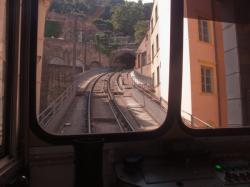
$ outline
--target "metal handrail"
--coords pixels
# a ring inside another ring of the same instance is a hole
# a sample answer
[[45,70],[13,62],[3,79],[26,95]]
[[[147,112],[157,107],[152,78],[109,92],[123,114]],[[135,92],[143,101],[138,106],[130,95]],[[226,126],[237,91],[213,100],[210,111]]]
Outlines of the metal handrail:
[[64,104],[71,95],[72,97],[72,93],[76,92],[75,91],[75,83],[72,84],[72,85],[67,88],[64,92],[51,103],[48,106],[48,107],[39,114],[38,119],[39,124],[44,127],[47,127],[49,123],[59,111],[60,109]]
[[[139,81],[142,83],[139,83],[133,79],[133,78],[132,76],[133,85],[145,95],[154,101],[158,104],[159,104],[163,111],[164,109],[165,113],[167,110],[168,104],[167,100],[166,103],[167,106],[164,106],[162,103],[162,99],[160,96],[160,98],[155,95],[154,91],[151,90],[154,90],[153,85],[153,84],[152,80],[148,81],[148,83],[143,83],[143,81]],[[138,75],[140,74],[134,71],[134,74],[137,80],[138,78],[139,80],[141,79],[137,77],[144,77],[149,80],[150,79],[152,79],[147,77],[146,77],[142,75]]]
[[149,77],[148,77],[140,74],[136,71],[131,72],[134,74],[136,79],[144,85],[147,85],[148,87],[153,89],[154,87],[153,79]]
[[189,112],[182,111],[182,113],[184,113],[190,116],[191,120],[189,120],[184,117],[181,117],[185,120],[184,121],[189,123],[191,127],[195,127],[195,124],[198,125],[194,120],[198,121],[200,123],[206,127],[207,128],[213,128],[211,129],[215,128],[209,124],[206,122],[205,122],[192,114],[188,113]]

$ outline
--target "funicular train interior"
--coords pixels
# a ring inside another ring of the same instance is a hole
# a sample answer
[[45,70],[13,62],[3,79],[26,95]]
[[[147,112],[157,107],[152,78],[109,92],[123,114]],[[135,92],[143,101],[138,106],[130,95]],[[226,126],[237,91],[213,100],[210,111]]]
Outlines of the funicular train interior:
[[249,1],[245,0],[96,0],[0,0],[0,186],[7,187],[146,187],[222,187],[227,186],[250,187],[250,24]]

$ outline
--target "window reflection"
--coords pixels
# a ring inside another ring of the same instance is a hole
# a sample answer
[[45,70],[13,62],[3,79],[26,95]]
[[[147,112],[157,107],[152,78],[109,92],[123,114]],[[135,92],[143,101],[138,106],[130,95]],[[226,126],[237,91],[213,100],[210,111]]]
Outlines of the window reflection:
[[0,145],[2,145],[2,141],[3,123],[3,113],[4,95],[5,86],[4,83],[4,74],[6,58],[6,51],[5,53],[6,47],[6,2],[5,0],[1,0],[0,3]]

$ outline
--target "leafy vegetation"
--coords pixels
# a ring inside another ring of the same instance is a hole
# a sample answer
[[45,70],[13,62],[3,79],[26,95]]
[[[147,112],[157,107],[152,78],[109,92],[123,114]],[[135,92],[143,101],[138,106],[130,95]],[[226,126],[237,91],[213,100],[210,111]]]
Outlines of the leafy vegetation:
[[149,21],[145,20],[147,21],[144,20],[142,21],[138,21],[134,27],[135,33],[134,32],[135,41],[136,43],[140,43],[144,37],[148,29],[149,25]]
[[107,55],[110,55],[111,51],[118,48],[119,46],[118,44],[114,39],[111,34],[112,33],[108,33],[100,32],[102,33],[97,33],[95,37],[95,42],[96,46],[95,46],[97,50],[98,51]]
[[[110,54],[110,52],[118,47],[114,36],[127,36],[133,39],[137,44],[141,41],[145,34],[148,28],[148,20],[150,19],[152,7],[152,3],[144,4],[139,0],[138,3],[134,2],[130,2],[123,0],[53,0],[50,10],[57,13],[67,15],[77,15],[81,17],[88,18],[92,18],[87,20],[92,20],[99,32],[95,37],[96,47],[98,51],[106,54]],[[60,26],[51,24],[53,23],[47,23],[50,25],[46,25],[46,29],[48,34],[45,36],[53,36],[55,37],[59,35]]]
[[99,30],[104,31],[113,31],[113,25],[110,20],[98,19],[97,18],[94,22],[94,23],[97,27]]
[[54,0],[50,8],[50,11],[53,11],[62,14],[76,14],[82,16],[90,15],[93,13],[97,6],[100,0]]

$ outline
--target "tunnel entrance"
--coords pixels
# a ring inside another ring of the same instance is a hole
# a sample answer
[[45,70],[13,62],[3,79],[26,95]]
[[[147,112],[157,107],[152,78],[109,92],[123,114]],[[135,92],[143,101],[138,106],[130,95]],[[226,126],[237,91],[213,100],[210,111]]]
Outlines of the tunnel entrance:
[[125,69],[133,69],[135,65],[135,56],[134,54],[130,52],[125,52],[127,53],[123,53],[119,55],[115,58],[114,63],[112,65],[113,67]]

